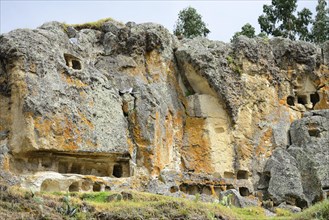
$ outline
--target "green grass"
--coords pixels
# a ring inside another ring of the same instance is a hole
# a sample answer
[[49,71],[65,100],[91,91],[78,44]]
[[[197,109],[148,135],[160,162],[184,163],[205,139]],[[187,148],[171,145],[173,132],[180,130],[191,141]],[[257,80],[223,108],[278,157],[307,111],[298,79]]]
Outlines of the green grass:
[[329,218],[329,200],[327,199],[314,205],[310,207],[302,212],[295,215],[293,217],[294,220],[308,220],[312,219],[323,220],[328,220]]
[[96,193],[83,193],[80,198],[86,201],[99,203],[103,203],[107,202],[107,199],[110,194],[109,192],[100,192]]
[[[84,193],[74,192],[70,193],[64,192],[37,192],[33,194],[29,191],[25,191],[18,188],[12,188],[1,193],[0,202],[0,219],[6,215],[10,216],[13,220],[23,215],[24,219],[36,219],[46,217],[49,219],[58,219],[58,217],[65,219],[72,218],[66,214],[67,205],[78,210],[72,219],[96,219],[96,216],[101,215],[108,219],[149,219],[153,218],[160,219],[217,219],[221,217],[225,219],[244,220],[259,219],[278,220],[280,219],[285,220],[289,219],[294,220],[318,219],[320,220],[329,219],[329,200],[324,201],[313,206],[305,210],[301,213],[293,214],[283,209],[276,208],[277,217],[267,217],[264,210],[260,207],[248,207],[244,208],[226,207],[218,203],[208,203],[202,202],[197,199],[193,200],[188,200],[184,198],[177,198],[136,191],[126,191],[132,195],[132,200],[119,200],[109,201],[108,197],[114,194],[121,194],[115,191],[97,192]],[[83,207],[87,207],[88,211],[83,213]],[[63,211],[59,212],[57,207],[62,207]]]

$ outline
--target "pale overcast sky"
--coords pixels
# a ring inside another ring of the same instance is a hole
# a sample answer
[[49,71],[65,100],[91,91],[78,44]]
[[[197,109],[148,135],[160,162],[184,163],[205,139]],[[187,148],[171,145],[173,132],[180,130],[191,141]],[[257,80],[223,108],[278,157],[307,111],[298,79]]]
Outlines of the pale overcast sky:
[[[177,19],[179,11],[189,6],[195,7],[202,16],[204,22],[207,23],[211,32],[209,36],[210,39],[228,42],[234,33],[240,30],[245,23],[251,23],[259,33],[258,16],[262,14],[262,8],[263,4],[270,4],[272,1],[260,0],[239,0],[226,1],[222,0],[214,1],[185,1],[181,0],[153,1],[104,1],[90,1],[86,0],[82,1],[77,0],[73,1],[63,1],[39,0],[35,1],[25,0],[1,0],[1,16],[0,33],[5,33],[18,28],[35,28],[48,21],[56,21],[65,22],[70,24],[83,23],[109,17],[125,23],[129,21],[133,21],[137,23],[150,22],[158,23],[164,25],[171,33]],[[304,7],[309,8],[315,15],[315,8],[317,4],[317,0],[310,0],[304,1],[298,0],[299,10]]]

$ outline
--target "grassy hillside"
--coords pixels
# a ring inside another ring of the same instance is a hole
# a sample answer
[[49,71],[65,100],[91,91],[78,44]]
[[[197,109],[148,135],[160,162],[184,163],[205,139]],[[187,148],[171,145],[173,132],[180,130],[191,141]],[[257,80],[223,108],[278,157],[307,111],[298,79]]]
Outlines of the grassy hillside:
[[193,201],[182,198],[175,198],[147,193],[132,191],[120,193],[111,191],[107,192],[89,193],[35,193],[4,185],[0,185],[0,219],[301,219],[329,219],[329,201],[322,202],[312,207],[297,215],[293,215],[286,211],[278,209],[276,217],[266,217],[263,209],[259,207],[243,208],[225,207],[216,203],[207,203],[201,202],[196,199]]

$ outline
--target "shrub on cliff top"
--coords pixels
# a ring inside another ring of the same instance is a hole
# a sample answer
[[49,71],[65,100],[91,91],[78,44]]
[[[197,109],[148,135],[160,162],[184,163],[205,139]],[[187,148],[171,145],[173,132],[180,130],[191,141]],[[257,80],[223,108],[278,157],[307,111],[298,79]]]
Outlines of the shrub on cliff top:
[[[101,30],[102,25],[107,22],[111,21],[116,22],[118,22],[111,18],[105,18],[93,22],[89,22],[82,24],[69,24],[63,23],[63,27],[66,31],[67,29],[67,27],[71,26],[78,30],[85,29],[90,29]],[[120,23],[119,21],[118,23]]]

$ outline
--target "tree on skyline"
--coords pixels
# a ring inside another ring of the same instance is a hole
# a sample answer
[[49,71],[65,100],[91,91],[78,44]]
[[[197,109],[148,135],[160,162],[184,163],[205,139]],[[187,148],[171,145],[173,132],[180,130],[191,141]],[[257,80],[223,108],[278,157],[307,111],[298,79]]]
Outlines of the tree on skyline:
[[178,15],[178,19],[176,22],[174,29],[174,34],[177,36],[183,36],[187,38],[193,38],[199,36],[201,36],[206,37],[210,32],[210,30],[206,27],[207,25],[202,21],[202,17],[201,15],[197,13],[196,9],[192,8],[190,6],[180,11]]
[[272,0],[272,5],[263,5],[263,15],[259,16],[258,21],[260,25],[261,31],[268,35],[277,36],[288,38],[292,40],[296,40],[296,36],[299,36],[299,39],[304,40],[309,40],[310,36],[309,32],[308,27],[312,22],[312,14],[310,10],[305,8],[298,12],[296,17],[295,14],[297,7],[297,0]]
[[327,40],[329,40],[329,9],[325,0],[318,0],[318,4],[316,8],[316,14],[315,19],[312,30],[312,41],[316,43],[322,43]]
[[255,28],[249,23],[247,23],[242,27],[240,32],[236,32],[233,36],[231,40],[232,43],[238,36],[242,35],[246,36],[250,38],[254,38],[255,36]]

